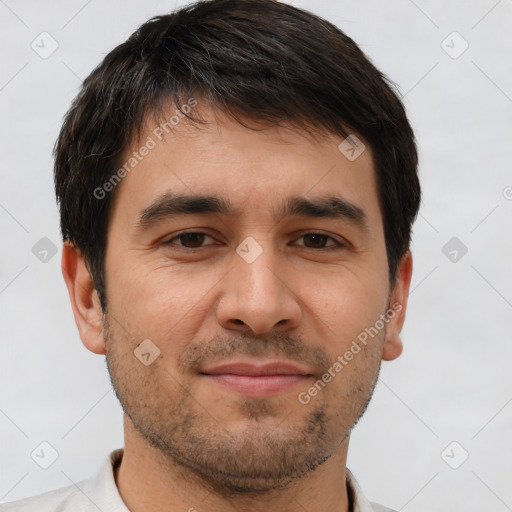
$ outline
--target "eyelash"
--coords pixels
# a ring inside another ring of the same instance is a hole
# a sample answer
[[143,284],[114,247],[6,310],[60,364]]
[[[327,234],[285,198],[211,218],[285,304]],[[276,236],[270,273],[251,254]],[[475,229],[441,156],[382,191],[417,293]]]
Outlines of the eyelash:
[[[334,238],[330,236],[320,232],[316,232],[312,231],[301,234],[295,241],[307,236],[315,235],[327,238],[327,242],[330,241],[334,242],[334,245],[323,247],[317,248],[307,247],[304,245],[298,245],[301,247],[312,250],[330,250],[343,249],[347,247],[347,245],[338,241]],[[190,231],[188,232],[183,232],[166,241],[163,242],[163,245],[175,245],[183,250],[190,251],[200,250],[205,248],[216,244],[201,245],[200,247],[187,247],[183,245],[179,244],[175,244],[174,241],[179,239],[183,236],[192,234],[197,235],[203,235],[214,240],[214,238],[206,233],[198,231]]]

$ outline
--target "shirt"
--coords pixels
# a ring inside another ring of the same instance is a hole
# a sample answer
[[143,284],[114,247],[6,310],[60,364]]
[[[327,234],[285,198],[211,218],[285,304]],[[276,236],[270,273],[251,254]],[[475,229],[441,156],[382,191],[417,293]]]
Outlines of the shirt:
[[[115,482],[114,469],[120,464],[124,449],[116,449],[108,456],[101,469],[96,476],[73,485],[32,497],[9,503],[0,504],[0,512],[99,512],[130,512],[122,500]],[[394,512],[390,509],[368,501],[363,494],[361,489],[354,477],[347,468],[347,489],[353,505],[352,512]]]

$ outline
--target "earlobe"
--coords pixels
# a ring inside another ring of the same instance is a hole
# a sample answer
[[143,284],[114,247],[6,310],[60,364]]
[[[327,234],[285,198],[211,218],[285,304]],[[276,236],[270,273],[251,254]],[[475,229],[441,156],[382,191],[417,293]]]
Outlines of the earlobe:
[[93,281],[84,259],[81,253],[73,244],[65,242],[63,246],[62,261],[61,266],[63,275],[68,291],[75,320],[83,343],[87,349],[96,354],[105,354],[105,347],[102,326],[102,321],[103,315],[97,293],[94,286]]
[[382,359],[387,361],[395,359],[402,353],[403,347],[400,335],[405,319],[409,291],[412,273],[412,256],[409,250],[401,260],[397,270],[397,277],[396,282],[391,294],[388,313],[388,323],[386,329],[386,336],[383,348]]

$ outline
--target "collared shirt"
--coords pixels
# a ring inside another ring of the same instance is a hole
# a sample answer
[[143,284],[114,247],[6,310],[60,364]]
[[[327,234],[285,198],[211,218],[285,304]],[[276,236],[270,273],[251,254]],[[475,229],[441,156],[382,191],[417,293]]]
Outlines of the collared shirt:
[[[119,449],[112,452],[105,461],[101,469],[95,477],[70,486],[52,491],[36,496],[9,503],[0,504],[0,512],[99,512],[129,512],[120,495],[115,482],[114,469],[120,464],[123,454],[123,449]],[[371,503],[366,499],[353,475],[346,469],[347,489],[353,505],[352,512],[393,512],[392,510],[377,504]]]

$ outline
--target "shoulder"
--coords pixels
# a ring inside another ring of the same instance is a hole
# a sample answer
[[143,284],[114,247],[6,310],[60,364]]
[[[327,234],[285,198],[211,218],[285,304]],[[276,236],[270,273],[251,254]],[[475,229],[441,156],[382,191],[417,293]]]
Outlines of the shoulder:
[[43,494],[23,499],[15,502],[0,504],[0,512],[61,512],[82,510],[82,503],[83,493],[74,485],[47,492]]
[[346,468],[346,478],[347,490],[349,495],[349,499],[352,504],[352,508],[353,512],[396,512],[391,509],[369,501],[365,496],[359,484],[354,476],[348,468]]
[[9,503],[0,504],[0,512],[129,512],[122,500],[116,486],[114,474],[114,467],[121,462],[123,454],[123,448],[112,451],[105,459],[103,465],[97,475],[69,486],[50,491],[36,496]]

